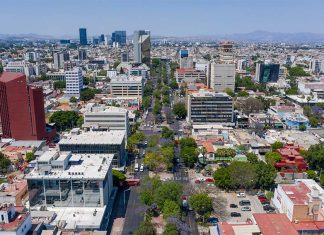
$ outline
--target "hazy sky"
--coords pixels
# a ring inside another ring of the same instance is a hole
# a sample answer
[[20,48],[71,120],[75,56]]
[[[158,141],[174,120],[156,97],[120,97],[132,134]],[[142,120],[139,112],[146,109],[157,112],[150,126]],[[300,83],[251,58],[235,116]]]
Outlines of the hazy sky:
[[129,35],[136,29],[148,29],[155,35],[175,36],[210,35],[251,32],[257,30],[263,30],[275,32],[303,32],[324,33],[324,0],[2,0],[1,4],[0,23],[0,33],[14,34],[19,33],[34,33],[47,35],[60,36],[66,35],[77,36],[79,27],[87,27],[88,35],[107,34],[118,29],[125,29]]

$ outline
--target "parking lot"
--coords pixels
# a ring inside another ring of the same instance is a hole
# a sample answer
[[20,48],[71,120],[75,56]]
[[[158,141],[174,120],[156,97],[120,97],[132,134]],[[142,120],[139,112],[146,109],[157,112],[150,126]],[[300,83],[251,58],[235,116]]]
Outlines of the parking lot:
[[[237,198],[237,193],[229,193],[221,192],[220,195],[221,196],[227,199],[227,206],[226,211],[228,212],[226,217],[226,221],[229,222],[246,222],[247,220],[252,218],[252,214],[255,213],[264,213],[263,207],[256,196],[254,195],[250,195],[246,194],[246,196],[241,198]],[[251,207],[251,211],[241,211],[242,206],[240,206],[238,202],[242,200],[249,200],[252,204],[248,207]],[[230,214],[232,212],[237,212],[241,214],[241,217],[231,217]],[[235,208],[230,208],[230,204],[235,204],[239,207]]]

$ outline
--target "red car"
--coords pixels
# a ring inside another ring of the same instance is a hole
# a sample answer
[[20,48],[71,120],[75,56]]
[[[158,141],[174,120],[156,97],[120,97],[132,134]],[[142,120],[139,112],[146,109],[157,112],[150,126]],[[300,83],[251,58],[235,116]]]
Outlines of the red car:
[[197,178],[195,181],[196,184],[199,184],[200,182],[199,178],[198,180]]
[[269,201],[265,198],[262,198],[258,200],[262,203],[264,201]]
[[213,178],[206,178],[205,182],[211,183],[215,181],[214,180]]
[[268,199],[264,196],[258,196],[259,201],[261,199]]

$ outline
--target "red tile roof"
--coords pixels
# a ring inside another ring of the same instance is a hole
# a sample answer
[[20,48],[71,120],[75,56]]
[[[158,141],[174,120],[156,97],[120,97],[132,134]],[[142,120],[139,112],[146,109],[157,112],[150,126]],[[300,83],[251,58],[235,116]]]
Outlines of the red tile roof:
[[19,207],[17,206],[15,207],[16,213],[14,220],[8,223],[4,224],[0,224],[0,229],[4,230],[5,231],[16,231],[24,221],[29,214],[27,213],[22,213],[24,207]]
[[21,77],[24,76],[25,76],[25,75],[21,73],[7,72],[4,72],[0,73],[0,82],[8,82]]
[[211,142],[204,142],[203,144],[203,148],[204,146],[208,154],[209,153],[214,153],[215,152],[213,146]]
[[254,219],[255,218],[256,222],[260,229],[263,235],[275,235],[273,234],[280,235],[299,235],[299,234],[293,226],[285,214],[276,214],[256,213],[258,214],[253,214]]
[[303,205],[308,204],[309,197],[306,195],[312,191],[302,182],[297,182],[297,183],[290,185],[282,185],[282,189],[295,205]]

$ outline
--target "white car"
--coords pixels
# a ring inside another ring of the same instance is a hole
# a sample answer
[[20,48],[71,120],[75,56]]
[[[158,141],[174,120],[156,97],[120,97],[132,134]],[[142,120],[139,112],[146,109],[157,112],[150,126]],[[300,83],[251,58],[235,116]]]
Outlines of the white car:
[[243,207],[242,206],[241,211],[251,211],[251,207]]
[[241,192],[237,193],[237,195],[238,198],[242,198],[246,197],[245,193],[244,192]]
[[140,172],[143,172],[144,170],[144,165],[142,163],[140,167]]

